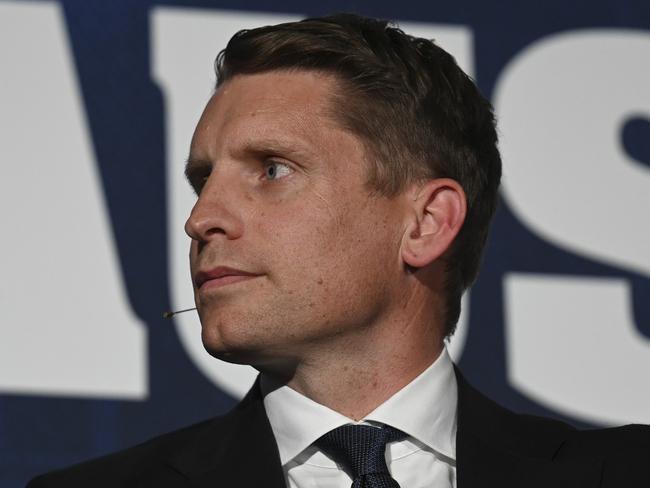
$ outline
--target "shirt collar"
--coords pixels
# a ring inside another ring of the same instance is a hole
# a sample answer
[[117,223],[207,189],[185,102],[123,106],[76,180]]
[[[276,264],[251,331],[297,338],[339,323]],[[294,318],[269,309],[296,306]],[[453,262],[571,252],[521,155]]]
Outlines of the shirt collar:
[[[413,380],[365,417],[362,421],[379,422],[399,429],[436,451],[451,459],[455,459],[456,450],[457,398],[457,385],[452,362],[445,348],[432,364]],[[262,375],[261,384],[266,412],[278,445],[281,463],[285,465],[323,435],[333,429],[343,425],[356,422],[333,410],[308,398],[285,385],[278,385],[269,377]]]

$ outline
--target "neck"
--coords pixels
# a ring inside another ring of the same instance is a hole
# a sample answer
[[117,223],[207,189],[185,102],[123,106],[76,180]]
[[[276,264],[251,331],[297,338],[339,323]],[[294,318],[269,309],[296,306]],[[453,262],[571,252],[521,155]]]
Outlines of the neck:
[[307,397],[338,412],[355,421],[363,418],[414,379],[438,358],[443,348],[443,338],[440,333],[441,328],[432,326],[433,311],[430,302],[423,302],[421,307],[413,307],[413,301],[409,298],[409,305],[401,310],[410,310],[409,314],[400,313],[393,317],[371,326],[359,327],[357,331],[333,338],[326,343],[310,347],[293,366],[290,377],[276,371],[264,371],[271,376],[278,378],[284,376],[282,382]]
[[305,368],[297,373],[287,385],[315,401],[328,407],[355,421],[361,420],[413,380],[436,360],[442,350],[433,351],[432,347],[432,354],[421,358],[416,362],[412,358],[394,357],[389,367],[383,362],[374,362],[370,359],[361,367],[358,360],[347,362],[340,361],[327,368]]

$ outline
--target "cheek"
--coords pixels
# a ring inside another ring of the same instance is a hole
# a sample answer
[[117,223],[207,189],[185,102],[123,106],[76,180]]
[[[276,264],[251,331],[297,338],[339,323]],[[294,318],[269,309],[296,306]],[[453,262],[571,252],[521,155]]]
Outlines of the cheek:
[[394,244],[397,240],[390,234],[390,209],[363,194],[361,189],[341,188],[336,192],[323,193],[312,191],[299,200],[281,202],[277,205],[268,205],[256,211],[250,222],[251,237],[258,244],[257,249],[263,253],[262,259],[275,263],[273,271],[287,277],[291,275],[303,282],[308,280],[318,284],[318,280],[325,281],[327,286],[336,286],[330,283],[338,278],[355,281],[377,279],[377,274],[394,264],[397,250]]
[[337,295],[336,289],[357,288],[368,285],[376,285],[374,281],[380,279],[394,262],[395,247],[391,242],[386,222],[378,219],[370,209],[360,208],[358,204],[350,203],[339,207],[331,205],[324,211],[317,213],[301,214],[296,211],[293,216],[281,229],[269,230],[270,240],[275,242],[273,253],[291,268],[292,273],[303,275],[305,280],[322,288],[322,292],[328,290]]

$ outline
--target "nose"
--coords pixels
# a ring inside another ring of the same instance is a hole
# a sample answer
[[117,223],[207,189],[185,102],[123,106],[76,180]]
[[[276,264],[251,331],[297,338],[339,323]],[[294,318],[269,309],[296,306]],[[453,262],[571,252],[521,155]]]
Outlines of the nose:
[[229,239],[236,239],[241,236],[243,228],[241,219],[237,213],[237,186],[220,175],[213,171],[208,178],[185,224],[185,232],[192,239],[201,243],[205,243],[219,236]]

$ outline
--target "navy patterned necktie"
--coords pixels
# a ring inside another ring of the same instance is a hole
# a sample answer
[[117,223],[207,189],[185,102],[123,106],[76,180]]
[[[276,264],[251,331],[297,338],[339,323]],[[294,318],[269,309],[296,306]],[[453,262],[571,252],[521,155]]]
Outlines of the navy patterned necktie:
[[387,443],[402,439],[407,436],[402,432],[386,425],[380,428],[368,425],[345,425],[329,432],[316,441],[316,445],[344,466],[352,476],[353,480],[351,488],[400,488],[396,480],[391,477],[386,464],[385,455]]

